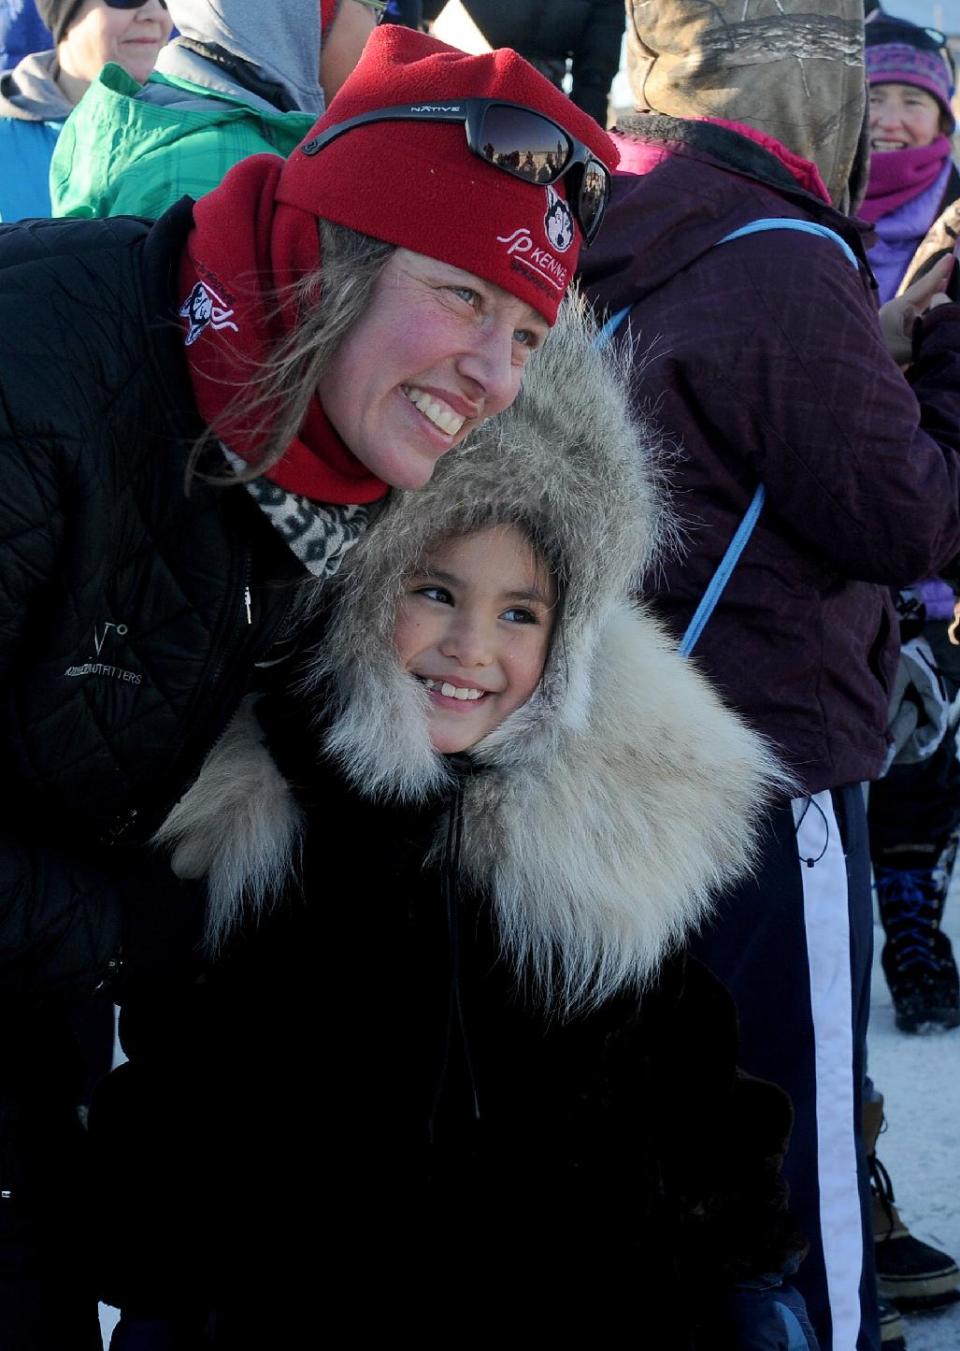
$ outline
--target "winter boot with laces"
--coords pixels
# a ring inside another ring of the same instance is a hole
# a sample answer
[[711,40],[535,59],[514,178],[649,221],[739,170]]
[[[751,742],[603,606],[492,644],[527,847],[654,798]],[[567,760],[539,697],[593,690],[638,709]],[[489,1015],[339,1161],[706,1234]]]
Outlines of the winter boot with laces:
[[[960,1026],[960,980],[948,936],[942,932],[940,925],[957,844],[955,838],[934,867],[875,867],[875,881],[880,915],[886,937],[881,962],[894,1003],[896,1026],[904,1031],[918,1033]],[[909,862],[919,861],[911,854]]]
[[863,1131],[871,1182],[876,1267],[878,1291],[882,1301],[887,1301],[903,1312],[934,1309],[960,1300],[960,1269],[949,1255],[914,1237],[904,1223],[894,1203],[894,1193],[888,1172],[875,1155],[876,1142],[883,1120],[883,1098],[863,1104]]

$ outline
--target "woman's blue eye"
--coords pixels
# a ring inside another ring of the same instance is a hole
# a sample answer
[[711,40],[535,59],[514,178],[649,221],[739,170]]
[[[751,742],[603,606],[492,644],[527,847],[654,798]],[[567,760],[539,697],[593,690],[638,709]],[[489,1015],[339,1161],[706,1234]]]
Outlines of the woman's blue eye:
[[527,624],[536,624],[538,621],[536,616],[528,609],[517,607],[513,607],[503,612],[502,617],[512,623]]
[[425,586],[417,589],[416,594],[422,595],[428,599],[444,604],[453,604],[451,593],[445,588],[438,586]]
[[462,287],[451,287],[450,289],[459,297],[474,308],[480,304],[480,296],[476,291],[468,287],[464,286]]

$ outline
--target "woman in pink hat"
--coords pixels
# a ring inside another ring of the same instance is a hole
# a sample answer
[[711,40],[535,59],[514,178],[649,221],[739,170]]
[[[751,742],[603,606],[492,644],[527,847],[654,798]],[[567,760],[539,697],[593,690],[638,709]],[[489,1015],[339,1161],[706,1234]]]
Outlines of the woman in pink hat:
[[[866,65],[869,83],[870,177],[861,214],[874,225],[877,237],[868,254],[883,303],[898,295],[953,250],[960,218],[960,175],[952,159],[954,70],[943,34],[879,12],[866,22]],[[894,1005],[897,1027],[910,1034],[955,1027],[960,1021],[960,980],[950,941],[942,926],[960,825],[960,771],[952,738],[947,732],[928,754],[918,755],[912,744],[902,747],[885,777],[872,786],[869,807],[872,859],[879,911],[885,934],[882,965]],[[947,627],[954,614],[954,586],[934,576],[903,593],[907,616],[901,638],[916,638],[923,646],[921,665],[934,663],[947,699],[960,689],[958,650],[948,639]],[[924,1300],[955,1296],[957,1266],[947,1258],[938,1289],[918,1290]],[[900,1295],[882,1267],[889,1260],[886,1246],[877,1250],[882,1289]]]
[[[0,441],[4,456],[0,662],[8,808],[3,820],[0,1011],[22,1034],[0,1044],[0,1251],[0,1339],[6,1351],[97,1347],[99,1334],[83,1251],[77,1252],[85,1201],[86,1142],[78,1111],[89,1099],[90,1076],[75,1031],[97,988],[116,998],[168,975],[167,954],[187,952],[203,921],[200,891],[177,881],[149,842],[264,669],[295,652],[307,623],[301,598],[335,572],[391,487],[427,484],[438,460],[517,396],[525,366],[548,335],[583,243],[600,225],[614,152],[605,134],[511,51],[470,57],[405,28],[383,27],[307,142],[286,162],[268,155],[241,162],[207,198],[185,199],[154,224],[133,218],[12,225],[0,237]],[[529,149],[545,175],[535,183],[510,166]]]

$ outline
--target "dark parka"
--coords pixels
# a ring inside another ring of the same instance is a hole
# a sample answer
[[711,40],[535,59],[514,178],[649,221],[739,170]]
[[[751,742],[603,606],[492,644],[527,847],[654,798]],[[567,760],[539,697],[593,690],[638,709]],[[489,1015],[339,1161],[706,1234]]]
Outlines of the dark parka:
[[[898,647],[888,588],[934,573],[960,549],[960,307],[945,304],[918,325],[911,389],[884,348],[860,236],[848,220],[801,186],[777,156],[728,128],[651,115],[629,120],[629,137],[666,157],[646,173],[617,175],[603,234],[584,258],[582,274],[592,300],[604,311],[633,305],[632,332],[649,359],[634,365],[634,390],[653,405],[681,448],[672,471],[689,549],[652,580],[660,610],[676,633],[682,632],[760,482],[767,488],[764,512],[697,650],[696,660],[744,714],[780,747],[807,792],[878,777],[884,763],[889,685]],[[716,246],[731,230],[769,216],[821,223],[845,238],[861,263],[854,268],[834,241],[796,232],[768,231]]]
[[[121,911],[162,917],[151,935],[134,922],[144,958],[160,965],[165,945],[189,947],[201,918],[202,897],[177,883],[164,862],[128,846],[147,839],[197,767],[240,697],[250,664],[271,641],[289,601],[282,583],[300,570],[245,491],[183,486],[188,453],[199,431],[172,301],[173,262],[192,221],[188,203],[157,222],[60,223],[41,221],[0,229],[0,723],[4,752],[4,807],[0,848],[0,1321],[5,1351],[81,1346],[78,1328],[88,1312],[97,1336],[91,1285],[81,1290],[88,1245],[80,1241],[85,1166],[76,1107],[88,1096],[88,1070],[76,1039],[97,985],[115,973],[121,950]],[[244,588],[252,591],[248,624]]]
[[732,1284],[786,1266],[804,1247],[789,1217],[780,1169],[791,1117],[784,1094],[736,1071],[736,1020],[731,999],[699,963],[672,958],[642,1000],[622,997],[570,1022],[546,1016],[505,963],[487,895],[459,890],[455,938],[448,924],[449,857],[425,869],[423,859],[454,798],[434,798],[420,810],[385,807],[350,791],[335,770],[304,764],[302,722],[270,726],[271,749],[300,788],[312,824],[304,837],[303,892],[246,935],[202,985],[123,1013],[139,1053],[101,1087],[92,1120],[107,1297],[128,1309],[190,1319],[189,1309],[217,1309],[217,1349],[294,1344],[313,1320],[348,1321],[359,1340],[414,1333],[430,1344],[458,1327],[493,1336],[506,1323],[529,1338],[611,1337],[638,1318],[649,1344],[680,1351],[734,1348]]

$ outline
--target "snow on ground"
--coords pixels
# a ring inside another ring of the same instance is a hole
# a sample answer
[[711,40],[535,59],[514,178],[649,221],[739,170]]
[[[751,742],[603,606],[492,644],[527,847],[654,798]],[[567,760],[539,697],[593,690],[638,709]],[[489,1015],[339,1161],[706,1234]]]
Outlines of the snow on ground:
[[[896,1031],[889,994],[878,960],[883,934],[877,925],[875,932],[875,959],[868,1049],[870,1073],[885,1098],[886,1130],[880,1137],[877,1153],[891,1175],[899,1211],[913,1234],[960,1260],[960,1028],[938,1034],[915,1036]],[[908,1351],[960,1351],[960,1303],[937,1314],[911,1315],[906,1319]],[[956,952],[960,953],[960,877],[956,876],[943,921]]]
[[[879,1140],[878,1155],[891,1175],[901,1216],[915,1235],[960,1260],[960,1028],[938,1035],[912,1036],[896,1031],[889,995],[878,961],[883,934],[877,925],[869,1047],[870,1073],[884,1095],[888,1127]],[[939,1313],[907,1317],[907,1351],[960,1351],[960,1302]],[[960,870],[945,913],[945,926],[960,954]],[[106,1346],[118,1314],[101,1305],[101,1321]]]

